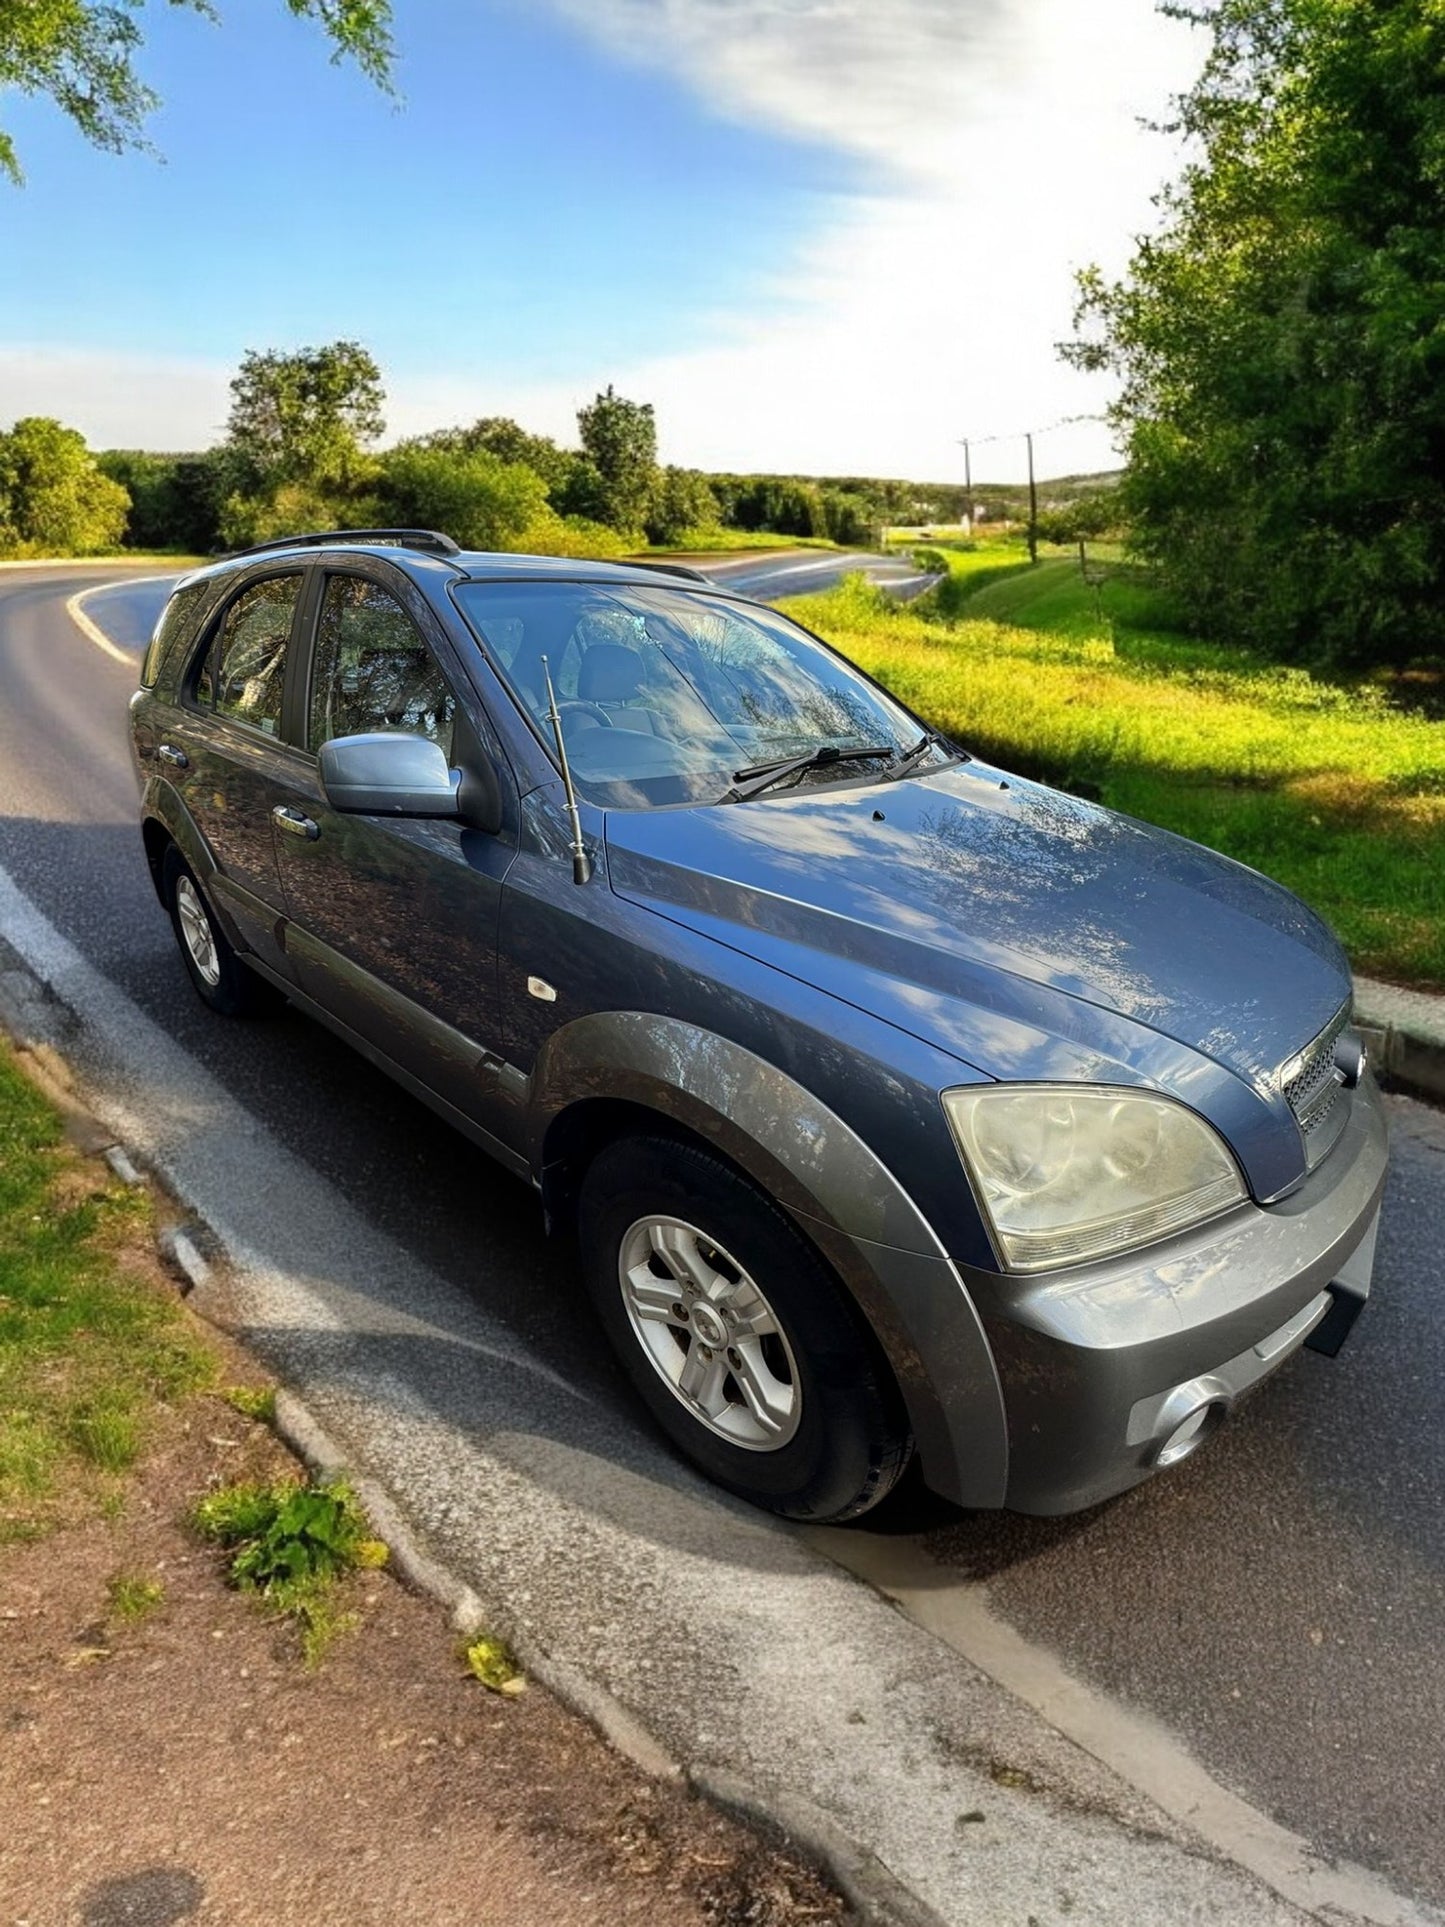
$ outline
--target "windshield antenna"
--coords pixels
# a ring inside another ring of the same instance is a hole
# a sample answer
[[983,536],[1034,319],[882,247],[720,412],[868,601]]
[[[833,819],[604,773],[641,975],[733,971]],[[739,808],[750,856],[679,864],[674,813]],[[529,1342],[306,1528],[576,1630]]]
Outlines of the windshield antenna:
[[583,842],[580,818],[553,684],[546,654],[540,658],[549,701],[548,718],[552,726],[563,779],[572,833],[572,862],[574,882],[579,885],[587,883],[591,875],[591,861]]

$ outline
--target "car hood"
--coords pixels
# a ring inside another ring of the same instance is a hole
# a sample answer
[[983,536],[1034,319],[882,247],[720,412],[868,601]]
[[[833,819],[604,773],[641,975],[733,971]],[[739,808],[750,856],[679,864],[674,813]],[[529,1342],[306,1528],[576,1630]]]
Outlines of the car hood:
[[1039,1076],[1054,1070],[1033,1045],[1040,1036],[1075,1040],[1071,1074],[1107,1076],[1110,1064],[1129,1063],[1140,1076],[1155,1076],[1139,1029],[1212,1060],[1262,1090],[1285,1059],[1320,1032],[1351,993],[1349,969],[1334,936],[1296,897],[1254,871],[1167,832],[974,761],[899,783],[804,789],[733,805],[609,814],[605,831],[613,890],[886,1019],[994,1076]]

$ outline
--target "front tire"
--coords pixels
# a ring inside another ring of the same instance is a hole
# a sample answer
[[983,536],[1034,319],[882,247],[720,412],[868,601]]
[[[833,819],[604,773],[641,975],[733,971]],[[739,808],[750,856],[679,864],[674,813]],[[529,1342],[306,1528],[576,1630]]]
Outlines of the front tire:
[[700,1146],[665,1138],[627,1138],[605,1148],[591,1164],[582,1187],[579,1216],[585,1278],[600,1320],[639,1393],[673,1443],[711,1478],[752,1503],[793,1519],[843,1521],[866,1511],[886,1496],[908,1462],[913,1446],[902,1401],[880,1350],[861,1314],[817,1253],[776,1204],[730,1166]]
[[203,893],[196,876],[174,844],[166,853],[162,874],[163,893],[182,958],[196,992],[209,1007],[222,1015],[246,1017],[273,1014],[284,1002],[282,996],[247,967],[224,934]]

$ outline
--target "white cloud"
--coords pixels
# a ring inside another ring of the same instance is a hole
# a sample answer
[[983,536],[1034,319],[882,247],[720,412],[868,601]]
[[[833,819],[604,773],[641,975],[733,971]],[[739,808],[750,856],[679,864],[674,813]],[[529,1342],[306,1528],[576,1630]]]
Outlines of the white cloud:
[[[754,321],[731,315],[732,341],[651,361],[617,376],[626,390],[655,400],[671,457],[708,466],[757,466],[937,476],[958,472],[957,438],[1008,434],[1100,408],[1108,393],[1059,364],[1053,345],[1069,332],[1075,270],[1092,259],[1120,267],[1135,233],[1149,222],[1149,197],[1174,164],[1170,144],[1139,129],[1189,79],[1198,53],[1193,34],[1156,13],[1150,0],[711,0],[551,0],[549,4],[620,57],[679,77],[718,112],[852,152],[876,178],[869,194],[842,201],[790,278],[786,311]],[[1039,440],[1045,473],[1110,460],[1105,434],[1096,427]],[[1018,474],[1023,446],[1000,443],[977,453],[989,473]]]
[[553,9],[623,59],[669,72],[685,81],[722,113],[920,171],[947,150],[956,131],[960,102],[1000,81],[1028,51],[1027,8],[1007,0],[635,0],[547,0]]

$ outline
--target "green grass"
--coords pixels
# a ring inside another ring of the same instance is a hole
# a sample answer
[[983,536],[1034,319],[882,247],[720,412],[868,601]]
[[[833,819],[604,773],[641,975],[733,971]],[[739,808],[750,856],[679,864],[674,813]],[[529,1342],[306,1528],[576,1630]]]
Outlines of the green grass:
[[4,1052],[0,1052],[0,1541],[30,1539],[113,1496],[115,1478],[135,1462],[155,1407],[206,1381],[211,1365],[175,1306],[125,1274],[112,1250],[117,1234],[145,1204],[123,1185],[91,1183],[76,1157],[63,1146],[59,1118]]
[[161,563],[178,570],[202,566],[215,557],[200,556],[185,550],[116,548],[99,551],[63,553],[38,549],[32,554],[17,550],[0,552],[0,562],[11,568],[19,569],[40,563],[55,562],[106,564]]
[[107,1617],[116,1623],[133,1627],[142,1623],[163,1604],[165,1596],[164,1582],[139,1574],[122,1571],[113,1575],[107,1585]]
[[916,564],[930,574],[945,570],[946,578],[932,593],[931,607],[939,614],[952,618],[962,613],[965,602],[969,602],[988,585],[1030,568],[1027,547],[1011,538],[1006,541],[929,542],[912,545],[909,551]]
[[323,1484],[281,1480],[273,1483],[242,1482],[210,1492],[193,1508],[192,1519],[201,1536],[226,1550],[228,1581],[297,1625],[308,1665],[317,1665],[335,1638],[356,1624],[355,1615],[337,1606],[337,1583],[353,1572],[381,1567],[389,1555],[386,1546],[373,1537],[352,1489],[340,1480]]
[[1394,708],[1375,686],[1336,684],[1172,633],[1164,604],[1130,572],[1113,575],[1098,588],[1082,581],[1076,563],[1062,557],[984,584],[965,599],[963,615],[939,609],[939,592],[902,611],[857,578],[826,595],[793,600],[789,612],[828,638],[925,716],[978,753],[1214,846],[1287,884],[1313,904],[1339,932],[1357,969],[1404,983],[1445,988],[1445,723]]
[[239,1385],[231,1385],[224,1388],[221,1395],[233,1409],[256,1422],[273,1427],[276,1420],[276,1389],[272,1386],[250,1387]]

